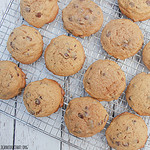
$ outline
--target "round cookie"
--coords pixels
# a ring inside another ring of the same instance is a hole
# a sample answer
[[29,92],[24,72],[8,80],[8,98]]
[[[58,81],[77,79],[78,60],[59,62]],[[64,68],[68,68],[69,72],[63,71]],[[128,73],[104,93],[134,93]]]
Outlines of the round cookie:
[[76,39],[75,38],[63,35],[61,35],[51,40],[51,42],[46,49],[45,54],[45,61],[47,69],[49,70],[56,75],[63,76],[69,76],[74,74],[78,72],[82,67],[84,63],[85,59],[85,55],[84,50],[81,43]]
[[143,61],[147,68],[150,70],[150,42],[144,47],[142,55],[143,57]]
[[0,99],[2,99],[6,100],[14,97],[21,93],[21,91],[25,86],[26,82],[25,79],[26,77],[24,73],[16,64],[10,61],[0,61]]
[[86,36],[90,36],[90,35],[95,33],[100,30],[101,27],[103,23],[103,14],[101,9],[97,4],[90,0],[72,0],[67,7],[63,9],[62,13],[62,17],[64,24],[64,28],[69,32],[76,36],[84,37]]
[[28,110],[28,112],[37,117],[43,117],[48,116],[55,112],[60,108],[58,107],[62,107],[63,103],[63,97],[65,93],[63,89],[61,87],[56,81],[50,79],[46,79],[45,77],[45,79],[29,83],[27,87],[25,89],[23,97],[23,100],[27,110]]
[[31,27],[24,25],[21,26],[16,28],[11,32],[11,33],[8,39],[7,44],[7,48],[10,53],[14,59],[24,64],[30,64],[36,61],[42,55],[43,47],[43,40],[41,34],[35,29]]
[[133,20],[134,21],[143,21],[149,19],[150,19],[150,0],[118,0],[119,7],[122,13]]
[[104,28],[102,32],[101,39],[101,43],[104,49],[108,54],[113,56],[113,57],[124,60],[125,59],[130,57],[134,55],[140,50],[142,46],[144,41],[143,39],[143,35],[140,29],[136,24],[131,21],[127,19],[116,19],[118,20],[113,20],[108,23]]
[[126,94],[126,98],[129,105],[132,109],[140,115],[146,116],[150,116],[150,83],[149,85],[150,81],[150,74],[147,74],[143,72],[144,73],[141,73],[135,76],[131,81],[127,88]]
[[148,137],[148,132],[147,127],[143,119],[140,117],[136,115],[126,112],[119,115],[113,119],[106,131],[106,136],[109,146],[117,150],[137,150],[144,147]]
[[59,0],[21,0],[20,3],[20,10],[21,14],[23,17],[29,24],[35,26],[33,27],[41,28],[42,26],[51,22],[54,21],[58,13],[59,9],[57,2]]
[[96,100],[90,97],[79,97],[81,98],[76,98],[70,101],[66,110],[65,116],[64,117],[65,123],[69,131],[69,132],[78,137],[89,137],[94,135],[101,131],[105,126],[107,121],[109,118],[109,116],[104,107]]
[[97,99],[100,101],[109,101],[114,100],[119,98],[119,97],[125,89],[126,85],[126,80],[124,72],[123,72],[118,64],[112,61],[108,60],[99,60],[90,65],[89,67],[84,75],[83,83],[84,85],[85,90],[88,94]]

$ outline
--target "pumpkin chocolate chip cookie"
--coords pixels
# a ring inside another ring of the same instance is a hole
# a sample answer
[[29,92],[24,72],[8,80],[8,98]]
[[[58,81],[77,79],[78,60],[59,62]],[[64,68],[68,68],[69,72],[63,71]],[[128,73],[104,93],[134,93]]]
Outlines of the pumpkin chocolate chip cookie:
[[89,36],[92,34],[96,33],[101,28],[103,21],[103,14],[101,8],[96,4],[93,1],[89,0],[72,0],[67,7],[63,9],[62,13],[62,17],[64,24],[64,28],[69,32],[76,36],[85,37],[85,36]]
[[0,61],[0,99],[2,99],[6,100],[14,97],[21,93],[21,91],[25,86],[26,82],[25,79],[26,77],[23,71],[14,63],[10,61]]
[[150,19],[150,0],[118,0],[119,7],[122,13],[133,20],[134,21],[143,21],[149,19]]
[[41,35],[38,30],[37,30],[32,27],[26,26],[27,25],[22,25],[22,26],[15,28],[11,33],[8,39],[7,44],[7,48],[10,53],[14,59],[24,64],[30,64],[36,61],[42,55],[43,47],[43,40]]
[[150,83],[149,85],[150,81],[150,74],[147,74],[143,72],[144,73],[141,73],[135,76],[131,81],[127,88],[126,94],[126,98],[129,105],[132,109],[140,115],[146,116],[150,116]]
[[130,57],[134,55],[140,50],[142,46],[144,41],[143,39],[143,35],[140,29],[136,24],[131,21],[127,19],[117,19],[109,22],[104,28],[102,32],[101,39],[101,43],[104,49],[108,54],[113,56],[114,57],[122,60]]
[[72,75],[78,72],[82,67],[84,63],[85,59],[85,55],[83,47],[81,43],[76,39],[75,38],[63,35],[60,36],[55,38],[51,40],[51,42],[46,49],[45,54],[45,61],[47,69],[49,70],[56,75],[63,76],[67,76]]
[[119,98],[119,97],[125,89],[126,85],[126,80],[124,72],[123,72],[118,64],[112,61],[108,60],[99,60],[90,65],[86,72],[84,76],[83,82],[85,90],[88,94],[97,99],[100,101],[109,101],[114,100]]
[[137,150],[143,148],[147,140],[148,136],[148,132],[147,127],[143,119],[140,117],[136,115],[126,112],[119,115],[113,119],[106,131],[106,136],[109,146],[117,150]]
[[82,97],[80,98],[76,98],[70,101],[66,110],[65,117],[64,115],[65,123],[66,125],[69,131],[69,132],[78,137],[89,137],[94,135],[101,131],[105,126],[107,121],[109,118],[109,116],[104,107],[96,100],[90,97]]
[[21,0],[20,3],[20,10],[21,14],[23,17],[29,24],[35,26],[33,27],[41,28],[42,26],[51,22],[54,21],[58,13],[59,8],[57,2],[59,0]]
[[23,100],[27,110],[28,110],[28,112],[37,117],[43,117],[48,116],[55,112],[60,108],[58,107],[62,107],[63,103],[64,90],[61,87],[56,81],[50,79],[46,79],[45,77],[45,79],[29,83],[25,89],[23,97]]
[[143,57],[143,61],[147,68],[150,70],[150,42],[144,47],[142,55]]

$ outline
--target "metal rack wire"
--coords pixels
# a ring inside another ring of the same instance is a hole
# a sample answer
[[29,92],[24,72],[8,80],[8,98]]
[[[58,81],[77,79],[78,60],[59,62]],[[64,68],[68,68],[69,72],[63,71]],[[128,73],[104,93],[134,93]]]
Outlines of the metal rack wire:
[[[94,150],[98,149],[105,150],[110,149],[107,143],[105,136],[105,130],[108,126],[113,118],[119,114],[126,111],[130,112],[135,113],[128,105],[125,99],[125,93],[123,93],[119,99],[109,102],[101,102],[106,109],[110,116],[109,120],[106,125],[105,129],[100,132],[92,137],[86,138],[78,138],[70,134],[69,133],[64,123],[64,113],[69,101],[73,98],[83,96],[89,96],[84,90],[83,84],[82,82],[84,73],[90,64],[99,59],[109,59],[114,61],[118,63],[126,75],[127,81],[127,85],[132,78],[137,74],[141,72],[149,72],[143,64],[141,56],[141,51],[131,58],[124,60],[115,59],[109,55],[103,50],[100,42],[100,38],[101,32],[104,27],[111,19],[127,18],[123,16],[119,10],[117,0],[93,0],[102,8],[104,15],[104,22],[102,27],[100,31],[93,35],[89,37],[83,39],[77,38],[82,44],[84,48],[86,56],[86,60],[82,69],[76,74],[72,76],[66,77],[62,77],[54,75],[46,69],[43,55],[39,60],[34,63],[30,65],[26,65],[19,63],[13,59],[9,53],[6,48],[6,43],[9,35],[14,28],[19,26],[23,24],[29,25],[22,17],[20,14],[19,0],[10,0],[8,7],[0,23],[0,60],[9,60],[14,62],[26,73],[27,77],[27,83],[45,78],[49,78],[55,80],[61,84],[65,91],[64,103],[63,107],[53,114],[48,117],[38,118],[31,115],[27,112],[22,99],[22,94],[10,100],[0,100],[0,112],[5,114],[41,132],[57,139],[65,143],[78,149],[88,150],[94,149]],[[58,2],[60,10],[58,15],[55,21],[51,23],[46,25],[39,30],[43,37],[44,43],[44,50],[49,43],[51,39],[58,36],[63,34],[68,35],[68,34],[63,27],[63,23],[61,17],[62,9],[66,7],[70,0],[64,0]],[[145,40],[144,46],[150,39],[150,20],[145,21],[137,23],[141,29],[145,37],[144,42]],[[148,127],[148,134],[150,134],[150,117],[142,117],[145,121]],[[150,149],[150,139],[149,137],[145,146],[145,150]]]

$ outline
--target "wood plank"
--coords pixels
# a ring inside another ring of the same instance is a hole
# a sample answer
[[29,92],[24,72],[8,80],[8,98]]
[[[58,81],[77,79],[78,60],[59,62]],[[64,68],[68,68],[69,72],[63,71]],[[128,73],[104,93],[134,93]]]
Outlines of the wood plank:
[[0,113],[0,147],[1,149],[1,145],[11,145],[12,147],[13,143],[13,124],[14,120],[10,118],[9,117],[4,115],[5,114]]
[[44,134],[31,128],[32,127],[29,127],[17,121],[16,120],[16,124],[15,141],[15,145],[19,145],[23,146],[24,145],[28,146],[28,149],[31,150],[60,150],[60,143],[59,141]]

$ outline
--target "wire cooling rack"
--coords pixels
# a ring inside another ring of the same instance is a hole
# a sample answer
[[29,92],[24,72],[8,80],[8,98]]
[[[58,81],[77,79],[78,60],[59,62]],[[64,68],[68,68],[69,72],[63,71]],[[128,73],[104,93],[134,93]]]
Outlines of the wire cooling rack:
[[[64,102],[64,106],[55,113],[49,116],[50,117],[37,118],[31,115],[27,112],[23,102],[22,94],[12,99],[8,100],[0,100],[0,112],[13,118],[18,120],[23,123],[35,129],[61,141],[77,149],[90,150],[105,150],[112,149],[108,146],[105,135],[105,131],[108,126],[113,118],[119,114],[126,111],[133,113],[136,113],[131,110],[126,101],[124,92],[119,99],[109,102],[101,102],[106,109],[110,116],[110,117],[105,127],[101,132],[97,134],[92,137],[86,138],[78,138],[70,134],[67,129],[64,122],[64,114],[69,101],[74,98],[84,96],[88,96],[84,89],[83,84],[83,76],[87,68],[95,61],[99,59],[109,59],[114,61],[119,64],[123,71],[125,72],[128,86],[130,80],[137,74],[141,72],[149,72],[143,64],[140,51],[134,56],[128,59],[124,60],[115,59],[106,53],[102,48],[100,41],[101,32],[104,27],[111,19],[127,18],[123,16],[119,10],[117,0],[93,0],[102,8],[104,16],[104,22],[102,27],[100,31],[93,35],[89,37],[83,39],[77,38],[82,44],[85,50],[86,58],[83,68],[76,74],[72,76],[66,77],[62,77],[54,75],[46,69],[44,59],[44,51],[42,56],[39,60],[34,63],[30,65],[26,65],[19,63],[13,59],[7,50],[6,45],[7,40],[9,35],[14,28],[19,26],[23,24],[29,25],[22,17],[20,14],[19,0],[11,0],[2,19],[0,23],[0,60],[9,60],[14,62],[26,73],[27,77],[27,84],[31,82],[45,78],[49,78],[55,80],[60,83],[65,91]],[[66,7],[71,0],[62,0],[58,2],[60,8],[59,13],[55,21],[51,23],[46,25],[40,29],[38,29],[43,36],[44,44],[44,50],[51,40],[56,37],[63,34],[71,36],[73,35],[67,33],[63,27],[62,16],[62,9]],[[150,20],[145,21],[137,23],[141,29],[145,37],[144,42],[145,40],[144,46],[150,39]],[[150,135],[150,117],[142,117],[145,121],[148,127],[148,135]],[[150,138],[148,138],[147,142],[144,149],[146,150],[150,149]]]

